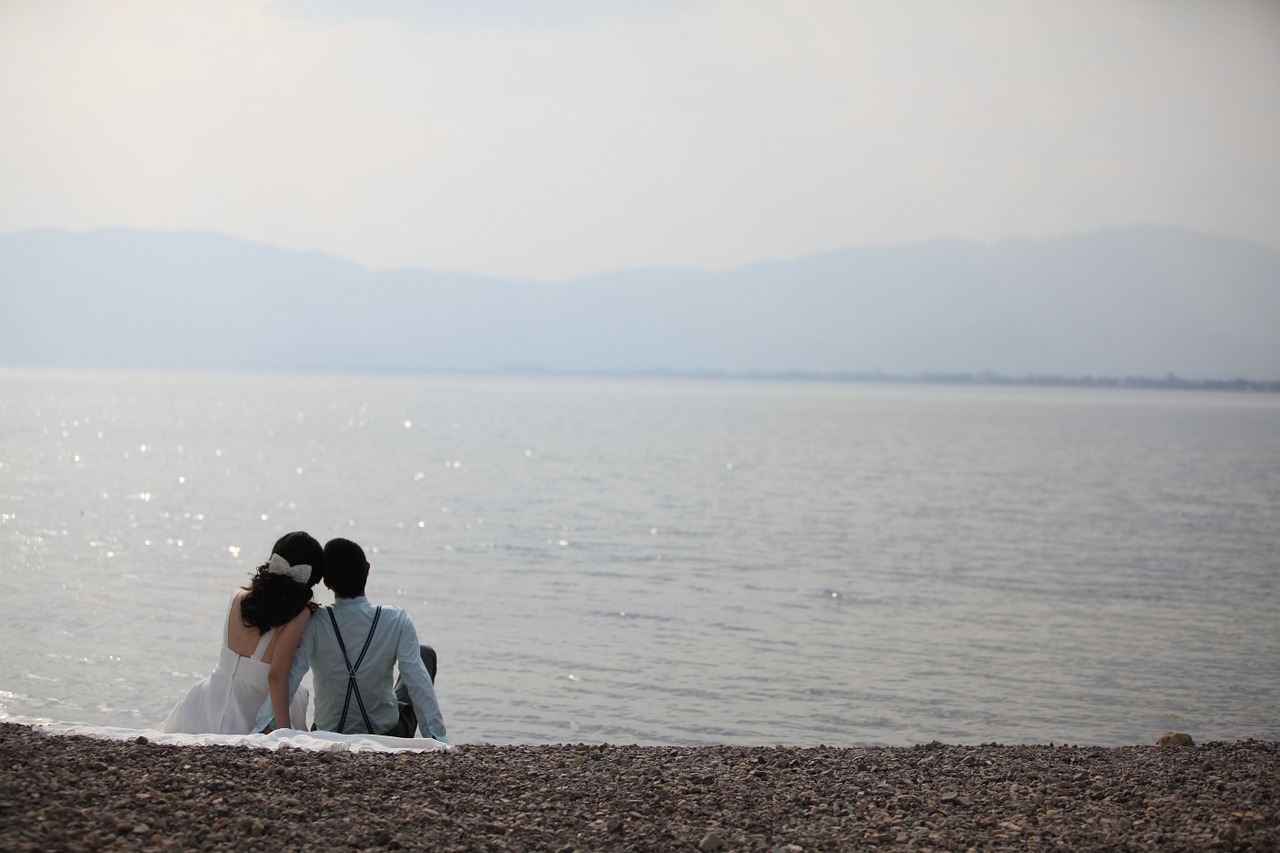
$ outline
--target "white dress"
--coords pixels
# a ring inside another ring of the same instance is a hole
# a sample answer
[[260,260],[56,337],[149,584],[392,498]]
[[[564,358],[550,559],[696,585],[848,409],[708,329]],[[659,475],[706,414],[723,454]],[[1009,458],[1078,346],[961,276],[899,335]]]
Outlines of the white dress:
[[[229,647],[229,622],[236,603],[234,595],[224,625],[224,634],[218,665],[210,676],[192,687],[177,704],[158,729],[167,733],[252,734],[258,713],[269,697],[268,677],[270,665],[260,660],[276,630],[272,628],[263,634],[251,657],[243,657]],[[290,705],[291,722],[295,728],[304,728],[309,695],[305,689],[298,688]]]

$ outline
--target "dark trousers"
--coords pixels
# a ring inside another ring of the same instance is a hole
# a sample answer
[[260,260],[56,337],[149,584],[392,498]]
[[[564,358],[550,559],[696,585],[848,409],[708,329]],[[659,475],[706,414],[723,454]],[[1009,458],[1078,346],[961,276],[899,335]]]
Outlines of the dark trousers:
[[[395,690],[398,705],[399,717],[397,724],[385,734],[392,736],[410,738],[414,737],[418,723],[409,693],[401,675],[397,680]],[[437,656],[433,648],[422,644],[420,650],[421,659],[434,685],[436,679],[437,667]]]

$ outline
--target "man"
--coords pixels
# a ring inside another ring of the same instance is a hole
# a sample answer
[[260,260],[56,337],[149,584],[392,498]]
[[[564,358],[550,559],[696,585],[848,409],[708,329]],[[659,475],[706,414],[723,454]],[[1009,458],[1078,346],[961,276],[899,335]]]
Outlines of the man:
[[[289,675],[288,693],[291,698],[309,667],[313,673],[315,696],[314,729],[355,734],[367,732],[412,738],[420,724],[423,734],[446,743],[446,732],[434,689],[436,657],[431,647],[419,645],[412,619],[398,607],[372,605],[364,595],[370,565],[360,545],[338,537],[324,545],[324,583],[335,595],[335,604],[313,612],[299,643]],[[273,725],[269,702],[259,714],[257,731]],[[392,687],[392,665],[399,667],[400,680]]]

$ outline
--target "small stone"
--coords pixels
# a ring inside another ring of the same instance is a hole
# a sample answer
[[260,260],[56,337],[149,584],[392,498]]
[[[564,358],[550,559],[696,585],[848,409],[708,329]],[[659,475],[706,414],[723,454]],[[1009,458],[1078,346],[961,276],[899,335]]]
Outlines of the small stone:
[[377,832],[374,837],[374,843],[380,846],[385,846],[389,845],[392,839],[390,833],[385,829]]
[[721,849],[724,845],[723,840],[715,833],[709,832],[699,841],[698,849],[704,853]]
[[149,743],[149,740],[144,736],[139,735],[135,741],[136,744],[145,745]]
[[623,824],[621,820],[617,818],[612,818],[607,823],[606,827],[608,832],[613,833],[621,832]]
[[1184,733],[1166,732],[1160,736],[1157,742],[1157,746],[1164,747],[1190,747],[1195,745],[1191,735]]
[[145,823],[140,823],[132,827],[131,832],[137,835],[144,835],[150,832],[151,828]]

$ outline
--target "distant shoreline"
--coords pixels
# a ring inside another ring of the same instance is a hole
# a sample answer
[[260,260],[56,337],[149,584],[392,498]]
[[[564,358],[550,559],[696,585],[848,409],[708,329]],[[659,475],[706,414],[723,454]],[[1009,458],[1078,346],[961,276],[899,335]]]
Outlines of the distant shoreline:
[[359,367],[336,369],[331,367],[295,368],[280,366],[238,367],[134,365],[68,365],[0,364],[0,371],[40,371],[172,373],[239,373],[354,374],[375,376],[504,377],[590,378],[595,379],[663,379],[762,382],[818,382],[840,384],[887,384],[1172,390],[1280,393],[1280,380],[1218,379],[1193,379],[1170,374],[1163,377],[1137,376],[1067,376],[1038,374],[1010,375],[987,371],[976,373],[955,372],[889,373],[878,371],[754,371],[646,369],[588,370],[555,369],[538,366],[515,366],[497,369],[419,369]]
[[676,370],[563,371],[535,368],[515,368],[498,371],[460,371],[459,375],[559,376],[570,377],[703,379],[759,381],[801,381],[872,384],[907,384],[1152,389],[1175,390],[1242,391],[1268,393],[1280,393],[1280,380],[1214,379],[1190,379],[1171,374],[1162,378],[1139,376],[1084,376],[1030,375],[1014,376],[991,372],[973,373],[928,372],[915,374],[898,374],[860,371],[828,372],[794,370],[741,372],[702,370],[680,371]]

